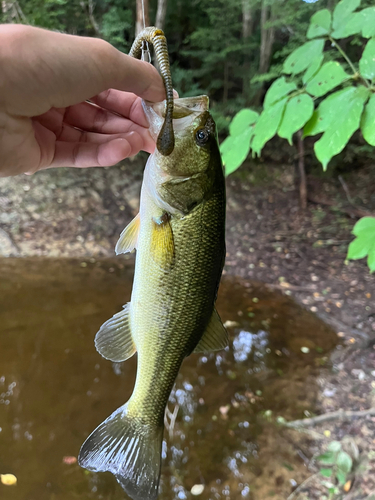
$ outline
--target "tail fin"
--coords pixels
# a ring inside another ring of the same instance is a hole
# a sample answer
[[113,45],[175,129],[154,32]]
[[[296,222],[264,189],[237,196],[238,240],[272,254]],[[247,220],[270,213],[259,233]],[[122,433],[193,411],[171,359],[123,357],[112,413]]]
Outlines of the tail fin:
[[134,500],[155,500],[158,495],[161,465],[161,454],[163,431],[163,427],[154,427],[145,424],[134,418],[127,415],[127,403],[117,410],[93,431],[81,447],[78,460],[80,465],[89,470],[97,472],[102,471],[108,471],[114,474],[117,480],[129,496]]

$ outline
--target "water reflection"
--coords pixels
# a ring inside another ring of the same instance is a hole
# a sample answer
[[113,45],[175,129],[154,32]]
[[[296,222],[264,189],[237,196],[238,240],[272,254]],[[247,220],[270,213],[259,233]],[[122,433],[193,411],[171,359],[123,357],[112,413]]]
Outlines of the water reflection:
[[[94,474],[79,468],[74,459],[80,446],[91,430],[129,397],[134,384],[136,358],[121,364],[104,361],[94,349],[93,338],[99,326],[129,300],[133,266],[124,260],[85,263],[84,268],[79,261],[41,261],[8,259],[0,262],[0,473],[11,472],[18,477],[18,485],[13,487],[0,485],[0,499],[8,500],[124,499],[124,493],[110,474]],[[190,499],[193,491],[202,500],[252,499],[285,499],[294,485],[305,477],[305,468],[286,432],[274,425],[274,416],[281,415],[288,419],[302,417],[305,411],[313,411],[316,394],[315,377],[326,353],[335,346],[336,335],[310,313],[301,309],[287,297],[272,293],[252,283],[241,283],[226,277],[219,295],[218,308],[223,320],[228,323],[232,341],[230,348],[218,353],[191,356],[185,362],[172,392],[167,410],[160,498],[167,500]]]

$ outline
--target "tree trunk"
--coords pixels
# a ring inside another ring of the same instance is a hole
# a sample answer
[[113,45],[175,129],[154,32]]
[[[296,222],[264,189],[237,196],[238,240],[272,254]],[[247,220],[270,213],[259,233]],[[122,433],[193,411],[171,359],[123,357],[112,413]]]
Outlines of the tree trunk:
[[18,2],[19,1],[12,1],[2,0],[1,5],[2,12],[3,16],[3,23],[19,23],[28,24],[28,22]]
[[89,19],[92,26],[94,30],[97,37],[101,37],[101,32],[98,24],[95,18],[94,13],[95,5],[93,1],[94,0],[88,0],[88,9]]
[[164,30],[166,14],[167,6],[167,0],[158,0],[156,17],[155,24],[156,27],[161,29]]
[[146,27],[150,25],[149,20],[149,9],[148,0],[136,0],[136,36]]
[[268,70],[270,65],[270,61],[275,34],[275,28],[271,26],[272,27],[267,27],[266,24],[273,21],[274,17],[272,12],[272,8],[268,5],[267,6],[266,0],[262,0],[261,13],[261,37],[260,54],[259,73],[262,74],[266,73]]
[[297,131],[298,163],[299,179],[300,183],[299,188],[301,208],[305,210],[307,206],[307,190],[306,181],[304,148],[303,138],[302,134],[302,130]]
[[[270,66],[270,62],[272,51],[275,35],[275,27],[267,27],[267,23],[274,21],[274,15],[272,10],[272,6],[268,5],[267,0],[262,0],[261,11],[261,36],[260,53],[258,73],[263,74],[268,72]],[[254,98],[254,104],[259,105],[263,99],[264,89],[264,84],[260,84],[259,90]]]
[[245,98],[249,95],[250,80],[250,54],[246,50],[246,43],[251,36],[252,36],[254,24],[254,17],[252,13],[251,6],[251,0],[242,0],[242,33],[243,41],[245,45],[245,51],[243,69],[242,89],[242,93]]
[[224,68],[223,95],[223,103],[226,103],[228,99],[229,81],[229,65],[227,61],[226,60],[224,64]]
[[249,38],[252,34],[254,22],[254,19],[252,14],[251,5],[251,0],[242,0],[242,33],[243,39],[245,39]]

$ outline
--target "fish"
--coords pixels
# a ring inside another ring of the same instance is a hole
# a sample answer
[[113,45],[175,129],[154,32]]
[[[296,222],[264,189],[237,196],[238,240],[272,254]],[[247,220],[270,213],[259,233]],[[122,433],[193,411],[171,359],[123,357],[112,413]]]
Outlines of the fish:
[[[116,254],[137,250],[131,301],[102,326],[95,337],[96,348],[103,357],[114,362],[123,362],[137,352],[137,371],[134,389],[128,402],[119,408],[94,430],[84,443],[79,454],[79,465],[91,471],[108,471],[112,473],[128,495],[134,500],[154,500],[158,497],[165,407],[184,358],[195,352],[205,352],[223,349],[228,345],[228,334],[215,308],[215,303],[225,258],[225,181],[214,120],[208,110],[208,96],[175,99],[173,114],[174,150],[166,156],[157,149],[149,158],[145,168],[141,192],[139,213],[122,232],[116,247]],[[165,114],[165,102],[159,103],[144,103],[144,109],[150,124],[150,134],[156,140],[163,125]]]

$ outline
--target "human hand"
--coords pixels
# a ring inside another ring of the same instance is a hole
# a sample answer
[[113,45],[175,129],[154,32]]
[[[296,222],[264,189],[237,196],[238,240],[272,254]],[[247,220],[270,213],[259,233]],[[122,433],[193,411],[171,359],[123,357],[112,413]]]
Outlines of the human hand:
[[22,25],[2,25],[0,32],[0,177],[25,173],[32,173],[45,168],[64,166],[76,167],[109,166],[142,150],[153,152],[155,145],[148,131],[148,123],[141,105],[141,98],[157,102],[166,98],[162,78],[153,66],[125,55],[103,40],[68,35]]

